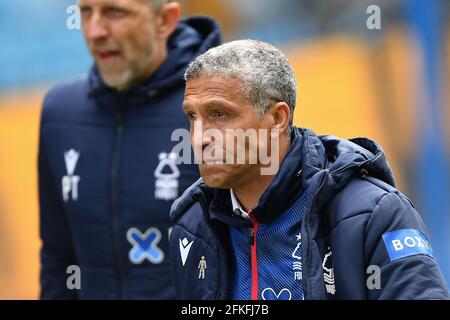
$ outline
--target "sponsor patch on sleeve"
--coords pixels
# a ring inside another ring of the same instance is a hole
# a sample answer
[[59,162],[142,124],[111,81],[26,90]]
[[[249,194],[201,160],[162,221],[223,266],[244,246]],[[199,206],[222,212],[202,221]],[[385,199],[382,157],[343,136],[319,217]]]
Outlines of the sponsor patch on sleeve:
[[413,229],[403,229],[385,233],[382,235],[388,254],[390,258],[391,262],[404,257],[416,255],[423,254],[433,257],[431,245],[429,241],[425,235],[421,232],[417,230]]

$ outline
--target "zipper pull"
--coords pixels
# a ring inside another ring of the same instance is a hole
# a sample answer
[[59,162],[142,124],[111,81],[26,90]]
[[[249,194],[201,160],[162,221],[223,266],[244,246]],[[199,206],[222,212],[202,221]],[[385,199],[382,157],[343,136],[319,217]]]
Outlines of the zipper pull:
[[251,227],[249,229],[249,233],[250,243],[252,247],[254,244],[254,229],[255,228]]
[[252,222],[253,224],[253,226],[249,228],[249,234],[250,242],[251,246],[253,246],[255,242],[255,236],[254,227],[256,222],[253,216],[252,210],[249,210],[248,212],[248,216]]

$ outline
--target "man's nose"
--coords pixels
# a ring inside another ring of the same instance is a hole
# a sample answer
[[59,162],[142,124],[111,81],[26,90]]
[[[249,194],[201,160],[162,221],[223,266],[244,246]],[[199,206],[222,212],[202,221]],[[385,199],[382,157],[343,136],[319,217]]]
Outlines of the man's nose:
[[86,22],[85,20],[85,35],[88,40],[97,40],[106,38],[108,35],[108,28],[105,22],[98,13],[94,13]]
[[199,119],[199,120],[194,121],[193,125],[191,128],[192,143],[194,147],[198,148],[202,150],[205,148],[214,141],[215,137],[210,135],[205,134],[205,133],[208,129],[209,128],[207,123]]

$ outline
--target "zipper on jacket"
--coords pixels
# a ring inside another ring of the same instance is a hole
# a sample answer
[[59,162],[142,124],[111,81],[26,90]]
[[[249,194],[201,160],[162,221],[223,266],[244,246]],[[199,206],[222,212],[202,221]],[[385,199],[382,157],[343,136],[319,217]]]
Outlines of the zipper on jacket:
[[259,287],[258,280],[258,272],[257,249],[257,242],[256,237],[259,225],[254,216],[252,211],[250,209],[249,214],[249,219],[253,222],[253,226],[249,228],[250,245],[251,253],[251,300],[258,300]]
[[122,252],[120,242],[119,212],[119,199],[118,180],[118,176],[120,157],[120,148],[122,143],[123,127],[123,110],[122,105],[117,105],[116,122],[117,120],[116,128],[116,132],[111,173],[111,193],[112,215],[112,232],[114,244],[114,250],[116,258],[117,269],[118,273],[119,299],[125,299],[124,293],[126,285],[125,274],[125,267],[122,260]]
[[[311,254],[311,246],[312,240],[311,242],[309,231],[310,217],[312,209],[314,205],[315,200],[318,194],[325,184],[327,180],[329,171],[327,168],[323,178],[321,182],[313,197],[311,205],[307,213],[306,220],[306,229],[305,227],[307,238],[308,244],[307,253],[306,257],[307,257],[306,267],[305,269],[304,276],[305,291],[307,292],[310,288],[310,279],[308,275],[308,272],[310,268]],[[303,297],[305,297],[305,292],[303,292]]]

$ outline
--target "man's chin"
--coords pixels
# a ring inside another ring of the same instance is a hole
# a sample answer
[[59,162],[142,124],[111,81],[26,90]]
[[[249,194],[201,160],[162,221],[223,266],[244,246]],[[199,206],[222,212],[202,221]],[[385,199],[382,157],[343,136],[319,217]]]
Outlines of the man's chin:
[[112,88],[114,88],[119,90],[123,90],[129,87],[129,85],[131,81],[131,77],[129,72],[127,71],[121,73],[111,72],[105,72],[100,69],[100,73],[103,80],[106,85]]
[[203,180],[209,187],[214,188],[223,189],[227,189],[231,188],[230,181],[230,175],[227,174],[226,169],[230,169],[223,166],[225,165],[216,165],[210,164],[212,165],[201,165],[199,166],[201,177],[202,175]]

